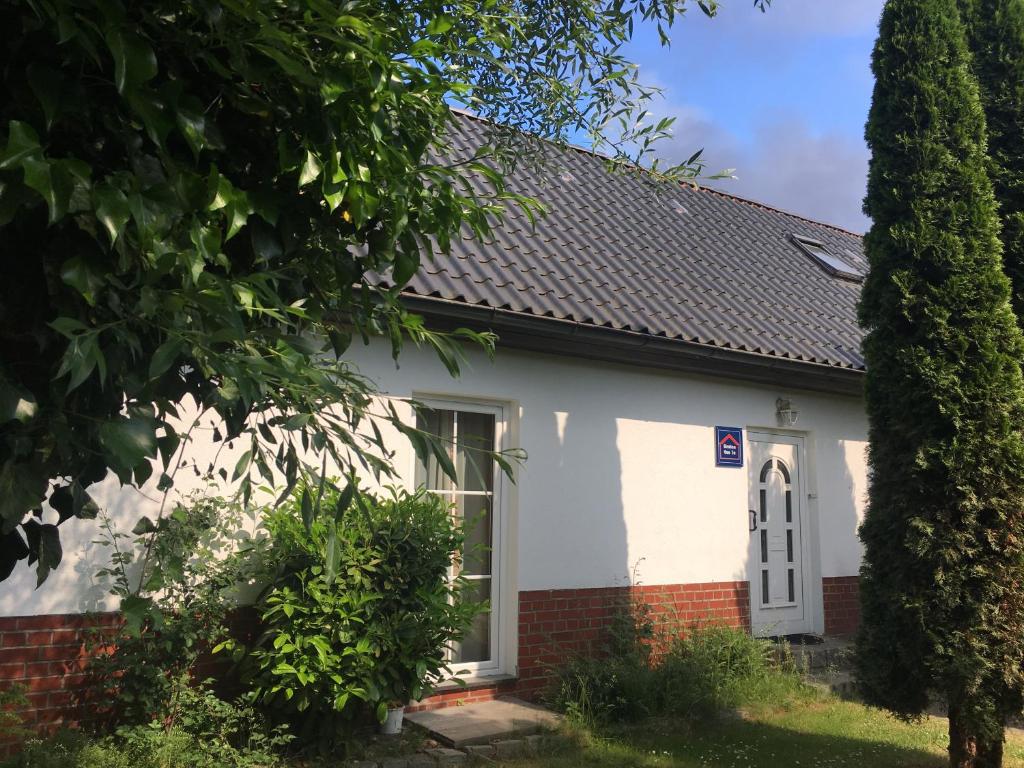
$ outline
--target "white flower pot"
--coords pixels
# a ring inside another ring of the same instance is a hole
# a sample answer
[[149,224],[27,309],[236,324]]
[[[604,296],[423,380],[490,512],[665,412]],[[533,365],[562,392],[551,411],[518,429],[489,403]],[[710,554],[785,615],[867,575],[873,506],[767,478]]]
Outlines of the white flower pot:
[[381,725],[380,731],[382,735],[396,735],[401,733],[404,715],[404,707],[388,708],[386,719]]

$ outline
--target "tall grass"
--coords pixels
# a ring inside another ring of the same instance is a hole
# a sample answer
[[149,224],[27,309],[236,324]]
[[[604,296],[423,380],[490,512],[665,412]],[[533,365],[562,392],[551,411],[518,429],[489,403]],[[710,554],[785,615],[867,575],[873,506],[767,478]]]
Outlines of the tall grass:
[[753,637],[743,630],[713,623],[683,624],[669,620],[656,629],[647,604],[636,601],[617,610],[605,643],[592,654],[576,654],[553,670],[545,701],[580,725],[588,726],[635,721],[644,717],[669,715],[694,720],[707,719],[725,711],[760,705],[783,706],[808,695],[787,648]]

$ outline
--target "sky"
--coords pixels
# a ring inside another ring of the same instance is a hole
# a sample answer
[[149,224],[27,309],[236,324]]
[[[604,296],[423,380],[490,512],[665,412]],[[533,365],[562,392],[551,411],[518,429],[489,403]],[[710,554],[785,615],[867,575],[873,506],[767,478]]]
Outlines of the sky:
[[641,81],[663,88],[662,98],[651,107],[655,113],[676,116],[673,139],[662,143],[657,153],[668,160],[683,161],[703,146],[707,173],[734,168],[735,179],[706,182],[711,186],[860,233],[870,225],[862,210],[869,154],[862,137],[873,86],[869,61],[884,0],[774,0],[765,14],[753,7],[752,0],[723,0],[717,18],[707,19],[694,4],[673,29],[671,48],[661,48],[654,27],[640,24],[626,54],[640,66]]

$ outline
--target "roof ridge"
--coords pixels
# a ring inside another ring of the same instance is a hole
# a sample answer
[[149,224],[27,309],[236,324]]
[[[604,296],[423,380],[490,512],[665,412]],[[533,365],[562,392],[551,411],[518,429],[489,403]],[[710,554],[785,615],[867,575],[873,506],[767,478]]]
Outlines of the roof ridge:
[[[689,187],[694,191],[707,191],[743,204],[764,210],[771,211],[808,223],[834,230],[843,234],[860,239],[864,238],[864,233],[858,233],[835,224],[820,221],[778,206],[745,197],[704,184],[700,184],[694,181],[681,180],[678,184],[682,187]],[[599,151],[570,142],[566,142],[566,148],[588,155],[608,160],[614,160],[609,156]],[[495,125],[502,125],[491,119],[481,116],[467,109],[453,106],[449,106],[452,112],[478,121]],[[642,172],[649,173],[649,169],[639,166],[635,167]],[[552,140],[540,138],[541,141],[557,146]]]

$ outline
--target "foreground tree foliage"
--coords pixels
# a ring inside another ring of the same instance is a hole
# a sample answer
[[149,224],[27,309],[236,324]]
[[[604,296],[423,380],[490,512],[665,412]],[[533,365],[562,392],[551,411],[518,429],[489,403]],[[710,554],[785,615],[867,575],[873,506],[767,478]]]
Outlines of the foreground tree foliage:
[[[331,464],[339,475],[357,467],[388,473],[388,450],[368,420],[372,389],[342,358],[352,337],[388,336],[397,355],[404,339],[434,346],[454,375],[461,341],[491,342],[485,335],[432,333],[399,305],[398,293],[422,261],[464,229],[484,236],[506,203],[534,207],[503,189],[507,133],[475,157],[444,161],[452,99],[509,125],[556,141],[581,130],[616,160],[643,161],[668,124],[642,125],[645,90],[620,50],[638,20],[650,20],[664,33],[684,9],[684,0],[450,3],[428,0],[341,3],[324,0],[124,3],[120,0],[0,0],[0,251],[6,256],[0,294],[0,578],[6,578],[20,559],[36,565],[40,583],[61,560],[60,523],[97,514],[87,489],[112,471],[126,485],[154,481],[163,494],[172,489],[191,432],[199,427],[196,412],[216,416],[214,439],[234,440],[245,449],[229,473],[247,500],[255,483],[285,477],[287,489]],[[410,435],[419,453],[433,450],[451,471],[441,447],[401,423],[393,411],[379,414]],[[308,517],[316,513],[322,488],[302,501]],[[659,172],[680,177],[698,170],[691,165]]]
[[865,242],[870,265],[859,310],[865,337],[871,469],[868,511],[861,529],[866,554],[861,573],[863,624],[858,638],[857,670],[865,699],[907,718],[923,714],[933,696],[948,702],[951,766],[1000,766],[1006,716],[1020,711],[1024,686],[1024,586],[1021,567],[1024,543],[1024,399],[1019,362],[1024,349],[1010,304],[1009,282],[1002,270],[997,210],[987,170],[985,123],[955,0],[890,0],[885,9],[873,60],[876,85],[866,134],[872,153],[865,210],[874,222]]
[[1005,269],[1012,282],[1014,307],[1018,318],[1024,318],[1024,144],[1021,139],[1024,135],[1024,0],[959,0],[961,6],[987,124],[989,153],[991,159],[990,174],[999,208],[1002,227],[1001,236]]

